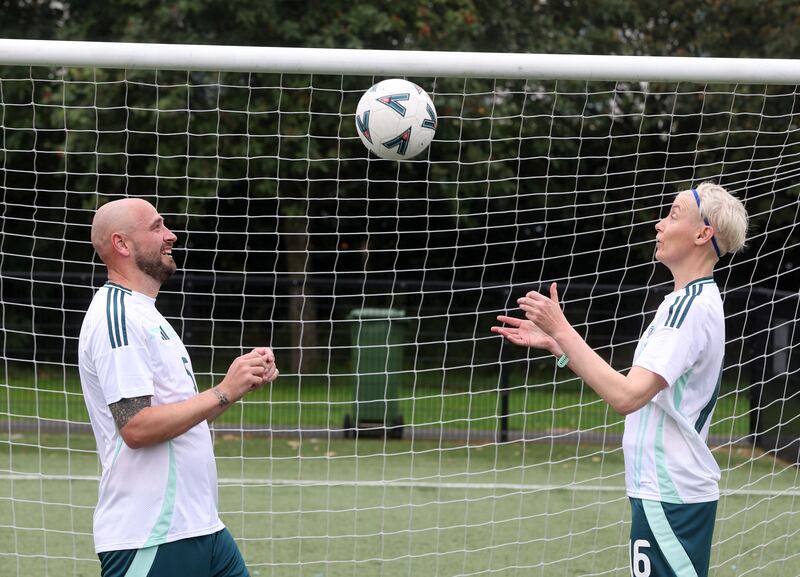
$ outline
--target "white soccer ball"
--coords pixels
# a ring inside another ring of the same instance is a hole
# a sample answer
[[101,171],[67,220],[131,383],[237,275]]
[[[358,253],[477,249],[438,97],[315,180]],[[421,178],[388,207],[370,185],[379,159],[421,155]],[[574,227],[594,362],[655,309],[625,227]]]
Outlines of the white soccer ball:
[[377,156],[391,160],[404,160],[412,158],[426,149],[434,136],[437,124],[437,116],[432,100],[422,88],[411,82],[401,79],[388,79],[377,83],[364,93],[358,104],[355,119],[357,131],[364,145]]

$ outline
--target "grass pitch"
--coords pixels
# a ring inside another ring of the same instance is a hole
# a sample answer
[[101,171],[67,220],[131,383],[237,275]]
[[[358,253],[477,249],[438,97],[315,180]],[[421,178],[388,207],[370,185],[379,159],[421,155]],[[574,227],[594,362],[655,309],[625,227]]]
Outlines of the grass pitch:
[[[413,575],[544,575],[627,575],[628,503],[624,493],[622,454],[618,446],[518,442],[482,445],[374,439],[247,437],[219,434],[215,441],[220,481],[220,508],[223,519],[237,539],[253,576],[363,577]],[[92,548],[91,523],[99,470],[92,437],[84,435],[3,434],[0,438],[0,576],[99,575],[99,566]],[[745,449],[727,448],[714,452],[724,471],[712,561],[713,575],[789,575],[796,569],[798,552],[793,544],[800,529],[798,469]]]

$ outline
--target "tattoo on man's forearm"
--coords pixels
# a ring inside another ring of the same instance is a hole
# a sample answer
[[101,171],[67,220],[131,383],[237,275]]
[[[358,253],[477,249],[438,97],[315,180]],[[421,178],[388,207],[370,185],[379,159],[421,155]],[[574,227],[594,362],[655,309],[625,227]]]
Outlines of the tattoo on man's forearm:
[[119,431],[139,412],[145,408],[151,406],[151,396],[143,396],[132,398],[124,398],[119,401],[109,405],[113,417]]

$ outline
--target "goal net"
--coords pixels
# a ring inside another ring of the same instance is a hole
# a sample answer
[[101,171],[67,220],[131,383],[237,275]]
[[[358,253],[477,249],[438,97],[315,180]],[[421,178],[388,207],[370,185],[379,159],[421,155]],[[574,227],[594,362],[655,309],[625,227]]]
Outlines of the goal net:
[[[95,208],[111,199],[133,195],[152,201],[175,234],[178,271],[162,289],[157,305],[186,343],[201,390],[220,381],[232,359],[255,346],[273,346],[282,376],[270,386],[251,394],[213,423],[220,484],[220,510],[254,575],[360,576],[431,575],[627,575],[630,508],[625,494],[621,445],[622,419],[546,352],[514,349],[488,330],[499,314],[519,315],[515,299],[557,281],[566,316],[594,348],[619,371],[629,369],[635,344],[671,285],[668,272],[653,260],[655,226],[676,193],[704,181],[719,182],[742,199],[752,219],[748,250],[722,260],[715,273],[727,314],[725,367],[709,440],[722,471],[711,575],[798,575],[800,392],[797,351],[800,142],[797,63],[646,58],[428,53],[0,41],[0,175],[3,197],[0,248],[0,575],[97,575],[91,528],[100,470],[77,375],[77,337],[84,311],[106,274],[88,239]],[[370,156],[357,135],[354,115],[358,99],[374,82],[389,77],[407,77],[429,92],[439,117],[432,146],[415,159],[397,163]]]

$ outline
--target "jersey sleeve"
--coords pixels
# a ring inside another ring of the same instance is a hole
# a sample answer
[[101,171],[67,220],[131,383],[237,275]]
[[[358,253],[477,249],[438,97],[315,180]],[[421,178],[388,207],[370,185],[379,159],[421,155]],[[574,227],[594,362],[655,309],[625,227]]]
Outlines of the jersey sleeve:
[[123,398],[130,398],[144,396],[152,396],[154,392],[152,365],[144,331],[132,319],[122,317],[121,321],[124,331],[109,332],[105,335],[102,330],[96,333],[94,347],[95,369],[106,404],[112,404]]
[[660,375],[671,386],[696,363],[706,346],[705,339],[705,333],[702,324],[705,313],[700,305],[695,305],[682,316],[671,315],[666,322],[655,328],[644,349],[639,355],[634,364]]

